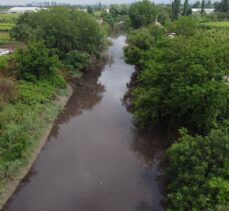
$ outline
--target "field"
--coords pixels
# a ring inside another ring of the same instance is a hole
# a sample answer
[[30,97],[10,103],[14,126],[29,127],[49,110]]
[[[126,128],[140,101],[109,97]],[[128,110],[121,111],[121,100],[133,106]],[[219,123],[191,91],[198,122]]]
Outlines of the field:
[[14,25],[13,23],[0,23],[0,29],[1,33],[3,31],[10,31]]
[[19,16],[19,14],[1,14],[0,12],[0,45],[9,43],[10,39],[9,32],[11,30]]
[[9,23],[14,24],[20,15],[21,14],[1,14],[0,12],[0,23]]
[[229,29],[229,21],[220,21],[216,22],[210,22],[202,23],[201,25],[202,27],[210,29],[215,28],[220,28]]

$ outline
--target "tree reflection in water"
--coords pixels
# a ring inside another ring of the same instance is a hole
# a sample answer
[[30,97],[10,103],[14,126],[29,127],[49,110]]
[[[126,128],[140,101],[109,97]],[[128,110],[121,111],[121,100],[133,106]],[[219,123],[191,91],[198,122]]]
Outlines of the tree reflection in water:
[[[90,110],[97,104],[102,100],[103,95],[102,95],[105,90],[105,86],[101,84],[98,80],[101,75],[101,69],[99,68],[94,69],[96,70],[91,70],[83,74],[82,78],[77,81],[77,83],[75,87],[74,92],[66,106],[68,109],[64,110],[59,116],[57,120],[56,120],[51,132],[50,135],[49,140],[52,136],[53,137],[57,138],[60,125],[68,122],[73,118],[76,116],[80,115],[85,110]],[[111,59],[109,58],[105,58],[109,61]]]

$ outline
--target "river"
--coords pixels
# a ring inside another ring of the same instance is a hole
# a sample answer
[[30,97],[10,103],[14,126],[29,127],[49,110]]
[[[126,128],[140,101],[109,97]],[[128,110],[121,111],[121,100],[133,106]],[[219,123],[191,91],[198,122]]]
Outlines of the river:
[[136,127],[133,120],[133,116],[127,109],[123,99],[128,90],[127,86],[135,70],[133,66],[125,64],[123,57],[123,49],[126,39],[126,35],[122,34],[112,38],[113,45],[106,51],[107,61],[102,70],[90,71],[83,76],[74,93],[65,108],[64,112],[60,114],[45,145],[33,167],[3,211],[157,211],[164,210],[161,201],[163,197],[162,191],[163,183],[161,179],[161,161],[163,160],[165,147],[162,143],[159,133],[140,132]]

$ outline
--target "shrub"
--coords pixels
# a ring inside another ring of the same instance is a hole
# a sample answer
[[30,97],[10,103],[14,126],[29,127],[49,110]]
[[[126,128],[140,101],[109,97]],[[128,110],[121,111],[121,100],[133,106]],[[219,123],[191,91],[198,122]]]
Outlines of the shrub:
[[18,77],[21,79],[32,81],[51,78],[56,74],[56,70],[59,66],[60,64],[57,56],[54,56],[50,55],[50,51],[46,48],[43,42],[33,42],[35,41],[28,43],[27,47],[25,48],[18,48],[15,54],[15,61],[17,65],[17,69]]
[[2,69],[6,68],[7,64],[8,64],[8,60],[9,56],[7,55],[4,55],[0,56],[0,69]]
[[72,68],[82,71],[86,69],[88,66],[89,68],[90,62],[90,58],[89,54],[85,53],[86,52],[81,52],[77,50],[73,50],[75,51],[70,51],[67,55],[65,60],[66,64],[72,66]]
[[50,101],[55,95],[55,87],[51,85],[52,84],[48,81],[39,81],[35,83],[29,82],[31,83],[27,82],[20,81],[17,85],[18,90],[19,94],[18,100],[23,104],[34,105],[38,103],[46,103]]

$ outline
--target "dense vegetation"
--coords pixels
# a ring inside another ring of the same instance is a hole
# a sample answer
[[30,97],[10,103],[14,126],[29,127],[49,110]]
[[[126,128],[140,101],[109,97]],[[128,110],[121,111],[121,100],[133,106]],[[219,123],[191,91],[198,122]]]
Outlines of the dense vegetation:
[[128,5],[124,4],[120,5],[114,4],[110,6],[109,11],[103,9],[101,13],[101,17],[105,23],[107,23],[111,26],[113,27],[115,24],[126,19],[124,18],[127,17],[128,13]]
[[15,25],[11,31],[12,38],[23,43],[22,47],[16,50],[13,54],[0,57],[0,194],[3,189],[5,182],[17,175],[18,168],[26,164],[31,153],[48,124],[53,121],[60,109],[55,101],[58,95],[69,95],[65,80],[74,78],[100,59],[100,54],[106,42],[106,32],[101,24],[100,26],[94,16],[71,8],[60,7],[56,7],[34,13],[26,13],[17,18]]
[[[229,127],[228,123],[229,117],[229,87],[228,80],[229,74],[228,70],[229,34],[228,30],[223,29],[217,30],[208,30],[199,28],[195,17],[182,17],[179,11],[175,18],[171,16],[174,21],[165,21],[163,26],[156,26],[153,20],[148,24],[138,25],[137,29],[129,31],[128,40],[128,45],[125,49],[125,56],[128,63],[137,65],[138,75],[131,93],[132,99],[132,107],[136,119],[140,127],[149,128],[153,127],[159,123],[167,125],[168,131],[168,136],[171,146],[168,151],[169,166],[167,170],[169,180],[167,200],[168,204],[168,210],[228,210],[229,180],[228,168],[229,164]],[[140,7],[147,1],[136,3],[131,7]],[[145,13],[145,19],[150,16]],[[134,18],[130,14],[130,19]]]
[[100,52],[103,45],[104,39],[103,34],[99,25],[92,16],[84,12],[82,12],[72,9],[70,11],[63,7],[57,7],[50,10],[42,10],[36,13],[25,13],[24,15],[20,16],[15,27],[13,29],[11,33],[12,37],[19,41],[27,42],[29,40],[42,40],[49,49],[54,49],[61,59],[65,59],[66,54],[74,50],[78,50],[79,52],[86,53],[90,56],[96,55]]
[[131,5],[129,10],[129,14],[131,25],[134,28],[139,28],[147,25],[155,21],[156,19],[156,12],[154,4],[147,0],[143,0],[142,2],[138,2]]

